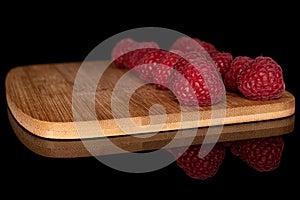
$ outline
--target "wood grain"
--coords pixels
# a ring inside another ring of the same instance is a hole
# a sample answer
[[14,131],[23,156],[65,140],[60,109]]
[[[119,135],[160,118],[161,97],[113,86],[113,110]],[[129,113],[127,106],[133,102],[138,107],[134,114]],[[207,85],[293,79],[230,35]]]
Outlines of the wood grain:
[[[85,157],[106,155],[130,152],[136,152],[151,151],[163,148],[173,140],[178,131],[167,131],[157,134],[145,133],[146,137],[140,138],[129,136],[120,136],[108,137],[109,141],[120,148],[113,148],[107,140],[102,138],[82,140],[78,139],[72,140],[56,140],[39,137],[29,132],[21,126],[14,118],[8,109],[8,117],[11,125],[16,135],[23,144],[34,153],[47,157],[58,158],[66,158]],[[276,136],[291,133],[294,129],[295,116],[293,115],[288,117],[277,119],[255,122],[242,123],[238,124],[226,125],[223,128],[220,136],[218,142],[238,141],[239,140]],[[197,132],[193,140],[192,145],[202,144],[208,130],[208,126],[201,128],[197,128]],[[190,128],[182,131],[176,141],[170,148],[175,147],[180,147],[184,145],[185,141],[191,137],[190,133]],[[87,147],[87,146],[93,149],[92,154]],[[209,143],[210,139],[205,141]]]
[[[171,91],[158,90],[152,84],[144,84],[139,78],[125,70],[118,69],[106,61],[91,61],[83,63],[77,62],[41,64],[15,67],[6,76],[6,96],[8,106],[16,120],[26,129],[37,136],[53,139],[66,139],[93,138],[105,136],[116,136],[130,134],[149,133],[153,132],[212,126],[216,125],[241,123],[275,119],[290,116],[295,113],[295,97],[286,90],[280,99],[265,101],[256,101],[247,99],[237,94],[228,92],[222,102],[212,106],[198,107],[180,107],[175,97]],[[132,85],[143,85],[132,93],[127,93]],[[129,78],[120,84],[120,80],[125,77]],[[74,111],[78,114],[74,123]],[[114,95],[116,91],[121,92],[119,96]],[[114,101],[119,106],[111,106]],[[101,69],[104,75],[99,76]],[[161,105],[161,107],[156,107],[152,105]],[[127,105],[126,98],[130,100]],[[83,66],[88,70],[82,70]],[[73,100],[76,95],[76,102]]]

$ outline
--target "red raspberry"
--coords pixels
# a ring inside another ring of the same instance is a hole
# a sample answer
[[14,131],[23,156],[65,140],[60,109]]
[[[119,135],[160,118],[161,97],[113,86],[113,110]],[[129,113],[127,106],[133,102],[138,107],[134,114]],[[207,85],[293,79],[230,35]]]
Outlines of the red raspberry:
[[198,38],[194,38],[194,40],[195,40],[208,52],[210,56],[213,56],[214,54],[219,52],[213,44],[199,39]]
[[[211,46],[207,43],[203,42],[197,38],[192,38],[185,36],[181,36],[183,37],[178,38],[172,45],[170,49],[173,50],[179,50],[185,53],[192,52],[198,52],[202,54],[209,54],[208,50],[209,51],[211,51],[215,48],[214,47],[212,44]],[[204,45],[206,46],[201,46]]]
[[251,139],[247,140],[243,140],[239,141],[238,146],[239,144],[239,157],[246,163],[251,167],[260,172],[273,170],[279,167],[281,159],[284,143],[282,136],[271,136],[273,137],[259,138]]
[[115,64],[116,67],[120,68],[124,68],[123,62],[124,58],[124,54],[131,51],[133,46],[131,46],[137,42],[130,38],[125,38],[116,43],[112,50],[111,56],[114,64]]
[[135,55],[137,52],[136,50],[141,49],[159,49],[159,45],[157,43],[153,42],[135,42],[137,43],[133,43],[130,47],[131,50],[124,55],[123,61],[123,65],[124,65],[126,69],[130,70],[131,69],[135,66],[136,62]]
[[174,50],[167,53],[167,54],[160,59],[159,63],[155,69],[153,71],[153,80],[155,84],[156,88],[164,90],[167,89],[169,89],[170,85],[169,86],[170,76],[175,65],[179,60],[183,54],[184,53],[178,50]]
[[200,52],[194,51],[192,52],[188,52],[183,54],[182,56],[187,62],[191,62],[199,59],[206,59],[212,61],[212,60],[208,54],[204,54]]
[[178,38],[172,45],[170,49],[171,50],[177,50],[181,51],[185,53],[187,52],[194,51],[197,46],[200,46],[195,40],[191,38],[186,36],[181,36],[183,37]]
[[139,50],[135,48],[134,49],[130,51],[123,55],[123,64],[124,68],[128,69],[128,70],[132,68],[133,68],[133,63],[132,65],[133,61],[133,56],[136,52],[137,51]]
[[160,59],[167,54],[168,51],[166,51],[162,49],[157,49],[153,51],[151,51],[149,52],[144,55],[143,59],[140,60],[135,68],[133,68],[133,72],[137,74],[138,78],[139,77],[147,83],[153,83],[153,71],[159,63]]
[[168,150],[175,156],[173,157],[178,158],[176,161],[177,165],[190,177],[195,179],[204,180],[211,178],[216,175],[225,157],[225,148],[222,144],[218,143],[217,142],[210,152],[205,155],[207,156],[201,157],[199,156],[199,152],[202,145],[194,145],[189,147],[186,151],[181,154],[183,155],[178,155],[179,150],[172,150],[174,149]]
[[178,63],[173,68],[178,71],[177,73],[173,72],[171,76],[171,87],[174,94],[177,98],[180,104],[185,105],[197,105],[202,106],[211,105],[217,103],[222,99],[225,94],[225,87],[223,83],[222,79],[214,63],[202,56],[199,56],[199,58],[187,63],[184,58],[180,59]]
[[244,68],[245,69],[253,60],[253,59],[247,56],[237,56],[232,60],[231,65],[228,71],[225,75],[224,79],[224,83],[226,88],[227,89],[234,92],[238,92],[237,83],[237,78],[238,76]]
[[285,89],[285,85],[281,66],[272,59],[273,58],[268,57],[258,56],[251,64],[239,74],[237,82],[238,90],[247,98],[255,100],[267,100],[279,98],[282,94]]
[[[198,60],[199,55],[197,53],[193,52],[189,53],[183,53],[183,55],[181,55],[181,57],[173,67],[174,69],[180,73],[181,73],[185,70],[183,70],[186,64],[189,64],[187,63],[192,62],[196,60],[197,58]],[[187,54],[192,54],[196,54],[195,59],[193,59],[194,55],[191,57],[193,58],[188,58],[186,59]],[[170,82],[174,82],[173,81],[172,79],[175,77],[171,74],[170,78],[171,78]]]
[[174,69],[181,73],[184,72],[185,69],[184,68],[186,64],[191,63],[198,61],[205,60],[209,63],[213,64],[213,60],[208,56],[198,52],[194,51],[193,52],[189,52],[181,54],[181,57],[178,62],[174,65]]
[[224,79],[225,75],[228,71],[230,67],[231,63],[233,59],[233,57],[231,53],[227,52],[217,52],[212,55],[212,58],[215,62],[216,66],[218,69],[224,81]]
[[141,48],[130,52],[129,53],[126,57],[126,62],[124,62],[126,66],[126,69],[130,70],[134,68],[136,66],[137,66],[141,59],[143,59],[146,54],[152,51],[157,50],[157,48]]

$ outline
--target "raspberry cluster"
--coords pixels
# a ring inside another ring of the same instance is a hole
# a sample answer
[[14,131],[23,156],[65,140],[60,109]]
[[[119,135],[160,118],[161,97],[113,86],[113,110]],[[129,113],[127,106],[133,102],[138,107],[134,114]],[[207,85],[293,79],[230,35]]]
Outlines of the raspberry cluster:
[[215,67],[215,63],[207,52],[212,54],[217,52],[215,47],[209,43],[195,39],[191,39],[187,37],[182,37],[175,41],[169,51],[160,49],[158,44],[154,42],[138,42],[128,38],[123,39],[116,44],[112,51],[112,58],[116,67],[128,69],[140,78],[147,83],[154,84],[157,89],[170,89],[176,97],[181,105],[198,105],[203,106],[215,104],[222,100],[222,99],[226,93],[226,90],[221,76],[218,69]]
[[205,106],[215,104],[221,101],[227,91],[235,92],[240,94],[246,98],[256,100],[267,100],[279,98],[285,89],[285,85],[281,66],[270,57],[264,56],[259,56],[252,58],[245,56],[238,56],[234,57],[231,53],[218,50],[213,44],[203,41],[198,38],[192,38],[183,36],[174,41],[169,50],[162,50],[156,42],[139,42],[129,38],[123,39],[116,43],[111,54],[114,63],[116,67],[130,70],[141,79],[147,83],[154,84],[157,89],[165,90],[170,89],[176,97],[181,105],[194,105]]
[[[234,57],[230,52],[219,51],[213,44],[196,38],[182,37],[176,40],[171,46],[169,50],[160,49],[159,45],[154,42],[138,42],[130,38],[126,38],[118,42],[114,47],[112,51],[112,56],[113,62],[116,67],[129,70],[147,83],[153,84],[157,89],[164,90],[171,90],[181,105],[194,105],[205,106],[215,104],[221,101],[227,91],[237,93],[248,99],[257,100],[268,100],[280,98],[285,88],[282,68],[275,60],[270,57],[264,56],[258,56],[254,58],[242,55]],[[185,152],[181,148],[167,149],[176,159],[177,165],[189,176],[195,179],[204,180],[212,177],[216,175],[225,157],[226,149],[254,169],[260,172],[264,172],[274,170],[279,166],[284,144],[283,138],[279,135],[274,137],[260,138],[229,142],[217,143],[209,153],[204,157],[199,157],[199,151],[202,145],[192,145]]]

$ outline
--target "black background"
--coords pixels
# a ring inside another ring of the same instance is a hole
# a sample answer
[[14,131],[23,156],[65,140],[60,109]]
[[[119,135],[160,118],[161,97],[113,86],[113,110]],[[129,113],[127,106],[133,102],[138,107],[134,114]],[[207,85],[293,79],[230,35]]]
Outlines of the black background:
[[[74,3],[66,6],[45,4],[32,6],[16,4],[2,7],[6,12],[1,13],[1,61],[0,65],[1,73],[1,130],[0,134],[1,192],[5,193],[10,189],[9,195],[20,195],[31,197],[37,196],[36,191],[42,192],[43,196],[71,196],[84,195],[102,197],[107,194],[109,198],[121,194],[124,198],[145,197],[155,198],[172,195],[193,195],[198,199],[205,195],[220,195],[233,198],[254,197],[264,196],[291,195],[298,196],[297,186],[299,178],[298,149],[299,143],[299,129],[297,125],[297,114],[293,133],[285,135],[285,146],[280,167],[272,172],[264,173],[257,172],[247,166],[238,159],[228,154],[218,173],[213,179],[204,181],[194,180],[187,176],[174,164],[154,172],[139,174],[120,172],[103,165],[94,158],[60,159],[47,158],[36,154],[27,149],[16,137],[9,124],[7,117],[7,108],[4,83],[7,72],[13,67],[21,65],[75,61],[82,61],[94,47],[104,40],[122,31],[134,28],[154,26],[172,29],[194,37],[213,43],[218,49],[231,52],[233,56],[242,55],[254,56],[263,55],[272,57],[282,66],[287,90],[296,96],[296,106],[299,93],[299,76],[296,70],[299,66],[299,35],[298,28],[299,24],[296,6],[281,3],[277,5],[271,4],[265,6],[253,3],[237,4],[230,8],[215,2],[213,6],[197,5],[191,3],[184,5],[172,3],[163,7],[159,3],[149,2],[140,2],[141,7],[125,6],[116,3],[112,5],[78,5],[79,9],[74,9]],[[107,190],[111,188],[112,192]]]

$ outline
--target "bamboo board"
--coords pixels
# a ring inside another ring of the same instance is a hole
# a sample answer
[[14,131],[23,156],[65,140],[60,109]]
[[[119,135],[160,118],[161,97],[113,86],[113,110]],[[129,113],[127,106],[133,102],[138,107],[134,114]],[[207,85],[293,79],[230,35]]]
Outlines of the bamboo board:
[[[73,103],[73,91],[75,81],[82,63],[78,62],[41,64],[15,67],[6,76],[6,95],[8,107],[17,122],[27,130],[40,137],[52,139],[64,139],[95,138],[105,136],[119,136],[129,134],[135,134],[184,129],[251,122],[282,118],[293,115],[295,111],[295,98],[290,92],[285,91],[280,99],[265,101],[257,101],[246,99],[238,94],[227,92],[226,97],[223,101],[213,106],[198,107],[196,111],[189,107],[180,107],[171,91],[158,90],[151,84],[144,85],[136,90],[131,96],[128,106],[130,116],[123,114],[124,107],[120,106],[118,114],[112,112],[112,97],[113,91],[118,82],[126,73],[131,83],[143,84],[140,79],[124,70],[116,68],[107,61],[91,61],[84,64],[91,70],[87,73],[80,73],[86,82],[82,91],[76,90],[78,96],[84,97],[81,105],[87,105],[84,109],[75,107]],[[98,81],[95,90],[89,90],[97,77],[93,75],[103,68],[107,68]],[[152,106],[158,104],[164,108],[165,113],[161,113],[160,109],[153,109],[150,118],[149,111]],[[80,120],[74,120],[74,108],[80,115]],[[212,119],[212,114],[222,112],[221,116]],[[117,85],[126,92],[128,86]],[[122,126],[127,125],[126,130],[117,123],[123,120]],[[132,127],[128,120],[133,121],[137,127]],[[188,117],[183,119],[183,115]],[[79,127],[81,131],[77,132]],[[98,133],[101,128],[101,134]],[[190,116],[192,120],[188,120]]]
[[[21,142],[34,153],[47,157],[58,158],[70,158],[83,157],[98,156],[116,154],[127,152],[138,152],[158,150],[163,148],[175,138],[177,131],[167,131],[154,135],[149,133],[145,135],[148,137],[140,138],[129,136],[121,136],[109,138],[110,142],[102,138],[81,140],[80,139],[72,140],[56,140],[39,137],[29,132],[19,125],[19,124],[14,118],[8,109],[8,117],[13,130]],[[294,130],[295,116],[293,115],[288,117],[277,119],[256,122],[242,123],[229,125],[225,125],[217,142],[239,141],[240,140],[275,136],[289,134]],[[170,148],[185,146],[185,141],[190,139],[190,130],[188,129],[182,131],[179,136]],[[193,145],[202,144],[208,130],[207,126],[202,128],[197,128],[195,137],[191,139]],[[206,143],[213,142],[214,138],[210,138],[213,140],[208,139]],[[119,148],[113,148],[110,143],[111,142]],[[88,150],[93,148],[93,153]]]

